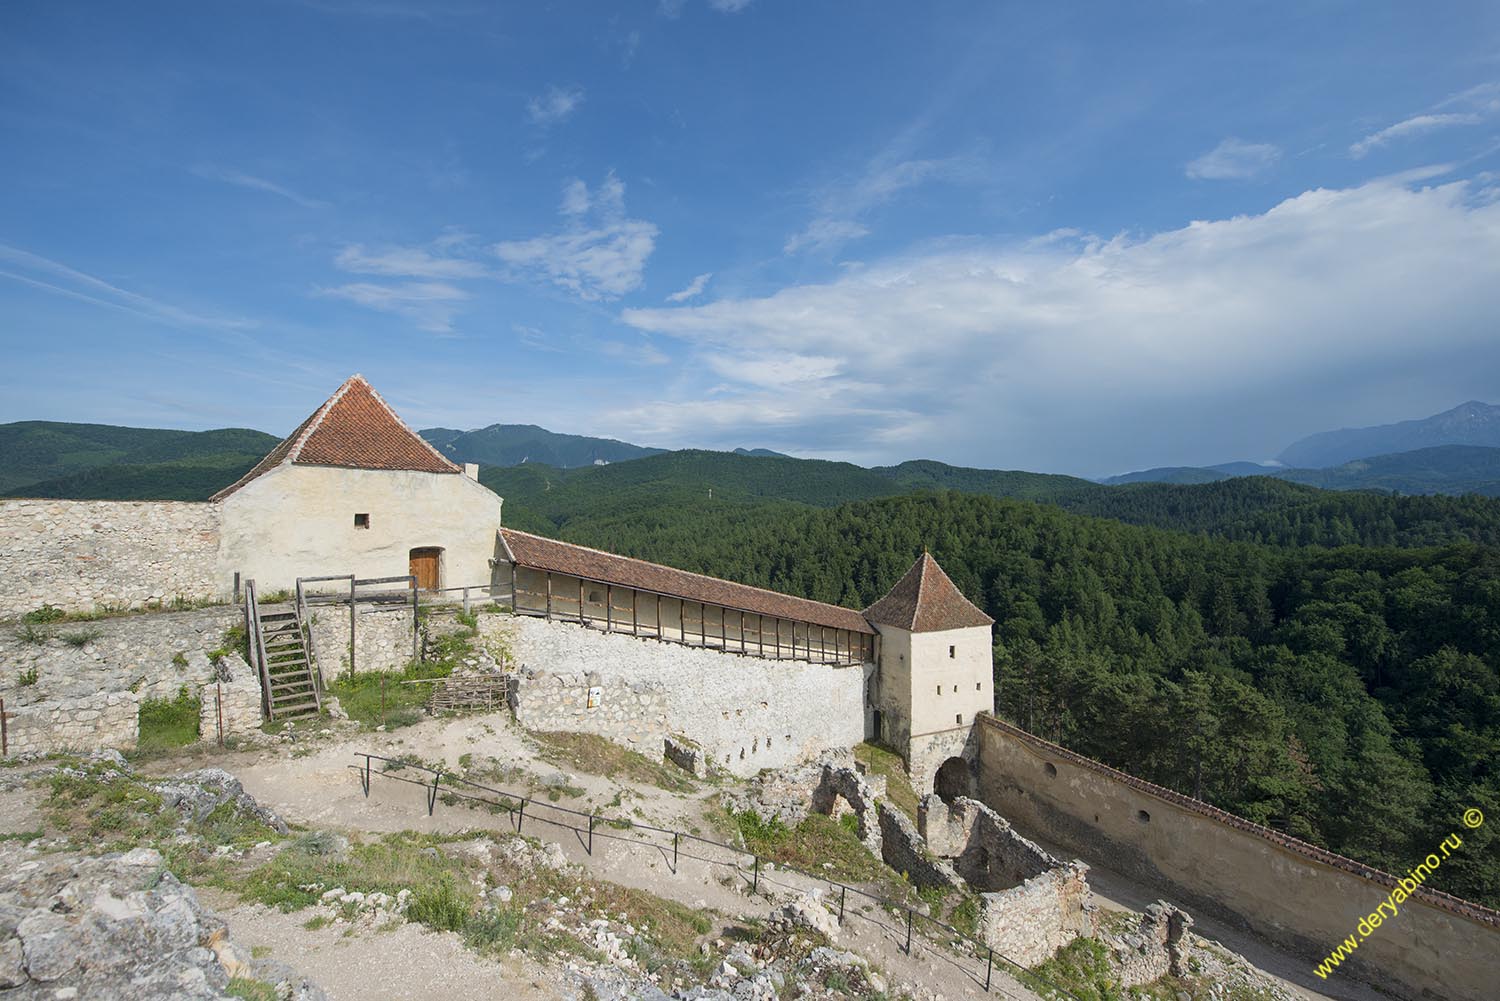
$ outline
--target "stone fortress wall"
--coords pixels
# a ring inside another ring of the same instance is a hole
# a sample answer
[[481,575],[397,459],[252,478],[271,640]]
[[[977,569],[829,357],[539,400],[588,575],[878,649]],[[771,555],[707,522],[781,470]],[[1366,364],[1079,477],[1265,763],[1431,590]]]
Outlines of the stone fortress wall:
[[[1395,886],[1394,877],[1327,852],[1078,755],[985,714],[978,723],[980,799],[1014,823],[1087,858],[1100,859],[1145,884],[1162,888],[1178,903],[1213,914],[1306,957],[1309,970],[1354,931],[1361,918],[1375,910]],[[1399,916],[1364,940],[1339,970],[1411,998],[1437,996],[1463,1001],[1491,999],[1500,976],[1500,913],[1425,889],[1399,906]],[[1460,818],[1454,818],[1455,831],[1464,832]]]
[[174,599],[199,600],[227,597],[219,591],[233,588],[216,578],[220,532],[219,507],[206,503],[150,501],[96,501],[8,499],[0,503],[0,616],[18,615],[47,604],[70,611],[88,611],[99,607],[132,608],[171,604]]
[[[191,695],[202,695],[209,724],[201,731],[206,740],[217,736],[220,706],[227,709],[226,735],[259,727],[259,688],[248,668],[238,656],[230,656],[232,681],[222,683],[208,653],[224,646],[226,631],[243,620],[241,608],[220,606],[190,611],[124,615],[92,621],[39,624],[24,628],[0,628],[0,695],[9,714],[7,741],[9,754],[107,748],[126,750],[137,745],[139,704],[146,699],[172,699],[185,687]],[[243,692],[247,682],[254,685],[252,702]],[[252,720],[246,702],[254,709]]]
[[518,674],[512,697],[517,719],[530,729],[593,732],[656,756],[667,733],[685,736],[702,748],[710,765],[738,775],[749,775],[766,768],[781,768],[813,757],[826,748],[848,748],[863,740],[865,668],[768,660],[710,649],[688,647],[567,623],[522,616],[481,616],[481,636],[494,632],[509,648]]

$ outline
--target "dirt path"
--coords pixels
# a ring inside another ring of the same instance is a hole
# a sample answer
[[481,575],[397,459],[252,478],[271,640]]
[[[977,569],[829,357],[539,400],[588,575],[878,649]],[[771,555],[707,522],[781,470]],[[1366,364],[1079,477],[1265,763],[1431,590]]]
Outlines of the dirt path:
[[[382,775],[376,762],[368,798],[354,769],[356,750],[395,756],[406,753],[456,768],[460,755],[489,756],[543,775],[558,768],[540,757],[534,743],[502,713],[491,716],[429,721],[393,734],[363,734],[313,743],[292,753],[280,749],[221,761],[256,799],[296,823],[355,832],[512,832],[508,817],[439,802],[429,818],[425,790]],[[591,875],[730,917],[766,918],[776,906],[824,884],[784,870],[763,868],[757,894],[750,890],[755,878],[747,858],[685,839],[673,872],[669,837],[662,837],[655,848],[623,840],[641,835],[598,826],[590,856],[586,835],[546,823],[546,819],[579,824],[539,801],[529,808],[522,833],[558,843],[569,860],[585,866]],[[834,944],[862,955],[895,982],[915,984],[950,999],[984,994],[985,957],[959,957],[915,934],[911,957],[905,955],[905,921],[850,897],[846,922]],[[556,805],[585,810],[608,803],[624,788],[628,810],[613,808],[608,813],[632,812],[643,822],[684,831],[703,827],[703,793],[684,795],[600,776],[572,773],[570,784],[584,791],[580,796],[562,799]],[[1027,999],[1036,997],[997,967],[990,975],[994,996]],[[236,907],[255,928],[273,928],[281,917]]]
[[198,889],[199,898],[228,922],[233,940],[242,946],[287,963],[325,989],[331,1001],[488,1001],[500,997],[522,1001],[562,1001],[568,997],[544,968],[524,958],[499,961],[485,960],[466,948],[456,934],[431,932],[416,924],[398,924],[385,931],[348,934],[338,925],[314,930],[305,929],[306,913],[286,913],[258,904],[240,904],[234,895],[210,888]]

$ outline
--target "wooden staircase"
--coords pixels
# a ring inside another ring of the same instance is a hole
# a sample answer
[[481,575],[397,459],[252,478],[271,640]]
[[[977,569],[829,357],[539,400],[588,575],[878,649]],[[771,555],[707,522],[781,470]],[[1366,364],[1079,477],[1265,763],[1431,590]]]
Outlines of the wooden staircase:
[[257,670],[261,681],[263,708],[269,720],[282,721],[315,716],[321,714],[321,678],[312,661],[307,636],[298,605],[294,603],[291,610],[262,612],[256,597],[253,580],[246,585],[246,605]]

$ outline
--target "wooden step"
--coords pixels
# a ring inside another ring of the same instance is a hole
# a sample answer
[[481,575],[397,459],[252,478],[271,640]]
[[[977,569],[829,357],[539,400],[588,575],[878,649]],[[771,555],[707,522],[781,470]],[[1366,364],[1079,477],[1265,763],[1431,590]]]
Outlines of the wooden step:
[[270,688],[273,692],[297,689],[304,689],[315,686],[313,680],[309,677],[305,677],[300,680],[278,684],[274,680]]
[[286,707],[276,706],[276,719],[300,718],[296,714],[312,716],[317,714],[319,707],[314,701],[299,705]]
[[293,620],[297,617],[295,612],[288,611],[284,612],[270,612],[261,614],[259,617],[261,622],[280,622],[288,620]]

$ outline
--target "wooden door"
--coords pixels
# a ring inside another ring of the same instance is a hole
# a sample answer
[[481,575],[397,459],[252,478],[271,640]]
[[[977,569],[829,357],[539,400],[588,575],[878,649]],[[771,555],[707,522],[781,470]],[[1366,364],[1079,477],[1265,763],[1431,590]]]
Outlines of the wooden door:
[[415,548],[409,552],[409,573],[416,578],[416,584],[419,589],[432,590],[440,587],[440,548]]

